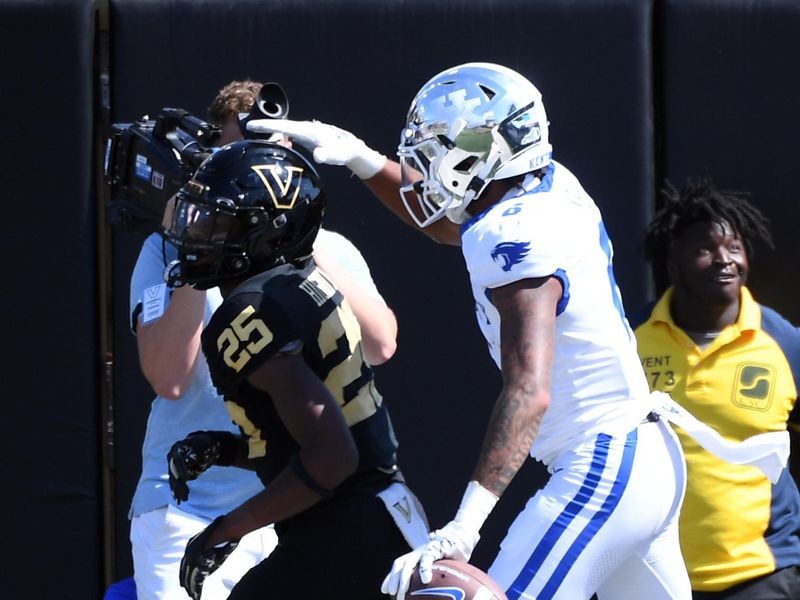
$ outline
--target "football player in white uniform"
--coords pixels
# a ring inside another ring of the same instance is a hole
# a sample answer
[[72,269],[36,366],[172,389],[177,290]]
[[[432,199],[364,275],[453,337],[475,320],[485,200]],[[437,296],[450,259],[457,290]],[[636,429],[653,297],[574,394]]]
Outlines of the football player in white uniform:
[[418,566],[423,581],[430,578],[431,562],[443,557],[468,560],[478,540],[482,524],[529,453],[548,467],[551,477],[515,519],[489,572],[511,598],[583,600],[595,593],[602,599],[680,600],[692,597],[678,542],[677,519],[685,487],[685,464],[680,446],[668,423],[658,417],[636,351],[635,339],[626,320],[612,268],[612,248],[597,206],[565,166],[552,160],[547,121],[539,90],[519,73],[495,64],[469,63],[441,72],[425,84],[412,102],[398,152],[400,164],[389,161],[349,133],[319,122],[266,123],[314,149],[316,161],[347,165],[399,216],[439,241],[461,245],[472,284],[478,323],[504,379],[486,431],[481,454],[454,520],[432,534],[429,543],[396,560],[382,590],[403,599],[411,573]]

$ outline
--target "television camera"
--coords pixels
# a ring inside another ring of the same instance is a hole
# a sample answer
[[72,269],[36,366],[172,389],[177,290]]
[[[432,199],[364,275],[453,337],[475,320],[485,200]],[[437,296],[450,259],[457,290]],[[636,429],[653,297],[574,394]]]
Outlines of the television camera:
[[[131,123],[114,123],[106,147],[104,170],[105,179],[110,188],[109,200],[107,206],[107,217],[109,225],[129,231],[150,233],[160,231],[163,214],[168,201],[191,177],[200,164],[213,152],[221,134],[221,126],[210,124],[180,108],[162,108],[154,119],[146,115]],[[281,86],[276,83],[265,83],[251,111],[239,114],[239,126],[244,138],[261,137],[247,130],[246,125],[251,119],[284,118],[288,115],[288,100]]]

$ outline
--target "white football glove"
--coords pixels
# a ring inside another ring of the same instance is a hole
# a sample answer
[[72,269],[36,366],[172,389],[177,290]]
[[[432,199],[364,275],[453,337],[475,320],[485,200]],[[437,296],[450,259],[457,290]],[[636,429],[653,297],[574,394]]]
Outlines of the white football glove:
[[429,583],[432,578],[432,566],[435,561],[445,558],[449,558],[467,562],[480,538],[479,531],[498,499],[495,495],[475,481],[471,481],[468,485],[455,518],[444,527],[431,533],[429,542],[395,560],[389,573],[382,583],[381,591],[386,594],[394,595],[397,600],[404,600],[413,573],[418,564],[421,583]]
[[369,179],[381,171],[387,160],[385,156],[367,146],[365,142],[346,130],[318,121],[296,121],[285,119],[259,119],[248,122],[247,129],[255,133],[281,133],[312,151],[316,163],[346,166],[361,179]]
[[381,588],[382,593],[391,595],[398,600],[403,600],[408,589],[411,577],[417,565],[424,550],[428,547],[428,543],[417,549],[401,556],[394,560],[389,574],[384,578]]

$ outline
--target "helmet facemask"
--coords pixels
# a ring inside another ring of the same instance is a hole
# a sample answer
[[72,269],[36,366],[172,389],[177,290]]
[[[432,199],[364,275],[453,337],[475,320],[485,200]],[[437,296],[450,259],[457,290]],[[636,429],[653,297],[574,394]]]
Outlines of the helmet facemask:
[[180,269],[173,269],[174,284],[190,281],[196,289],[206,289],[216,286],[220,281],[239,277],[249,269],[250,261],[247,255],[248,238],[252,235],[252,225],[264,220],[255,210],[238,211],[233,202],[225,197],[210,201],[180,192],[176,199],[175,209],[165,235],[178,248]]
[[406,208],[420,227],[425,227],[444,216],[457,223],[466,221],[465,209],[484,190],[502,155],[499,144],[494,140],[495,132],[486,127],[479,130],[466,130],[452,138],[442,135],[436,136],[408,146],[401,145],[398,151],[402,177],[401,195]]
[[425,227],[439,219],[452,204],[461,202],[450,191],[445,188],[436,176],[442,159],[447,155],[447,148],[435,137],[416,144],[400,146],[398,153],[402,179],[400,192],[405,208],[420,227]]

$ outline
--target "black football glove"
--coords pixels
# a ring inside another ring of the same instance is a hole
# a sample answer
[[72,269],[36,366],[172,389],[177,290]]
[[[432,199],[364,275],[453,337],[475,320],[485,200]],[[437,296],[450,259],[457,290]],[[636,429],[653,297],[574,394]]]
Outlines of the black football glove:
[[219,515],[211,524],[188,541],[184,555],[181,561],[179,572],[181,585],[193,600],[200,600],[203,585],[206,578],[218,569],[238,545],[238,541],[230,541],[218,546],[205,549],[206,542],[213,531],[219,524],[224,517]]
[[228,466],[234,463],[236,455],[239,438],[232,433],[223,431],[198,431],[190,433],[185,439],[174,443],[167,455],[169,484],[172,495],[178,504],[188,499],[189,491],[187,482],[193,480],[214,465]]

